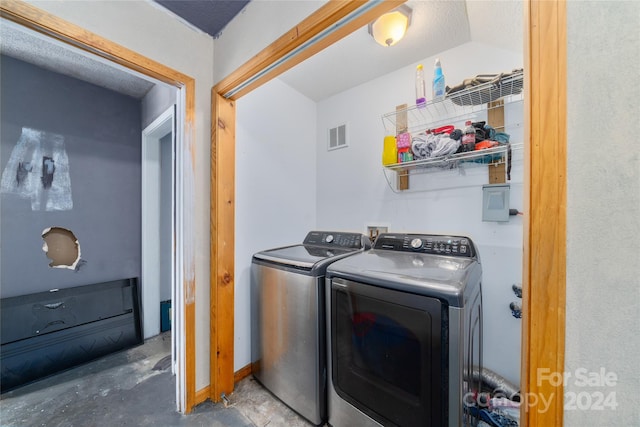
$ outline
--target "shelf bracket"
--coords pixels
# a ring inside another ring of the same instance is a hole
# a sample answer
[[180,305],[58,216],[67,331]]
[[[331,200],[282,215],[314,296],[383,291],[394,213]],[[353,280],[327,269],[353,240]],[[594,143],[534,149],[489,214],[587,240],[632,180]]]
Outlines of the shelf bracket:
[[506,183],[506,166],[504,160],[500,160],[488,164],[489,178],[489,184],[501,184]]
[[[407,104],[403,104],[396,106],[396,135],[409,131],[408,130]],[[409,170],[397,171],[397,182],[398,190],[402,191],[409,189]]]
[[505,127],[504,110],[504,99],[499,99],[492,102],[487,103],[487,123],[493,127],[496,131],[503,132]]
[[[505,128],[504,107],[504,99],[500,99],[487,104],[487,123],[499,132],[503,132]],[[502,159],[488,164],[489,180],[489,184],[497,184],[506,183],[506,164],[505,166],[506,159]]]

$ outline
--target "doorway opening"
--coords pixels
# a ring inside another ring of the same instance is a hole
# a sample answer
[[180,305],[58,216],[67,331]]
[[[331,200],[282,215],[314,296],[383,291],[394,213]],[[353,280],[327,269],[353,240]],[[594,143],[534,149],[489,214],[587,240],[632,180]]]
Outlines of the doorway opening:
[[[172,309],[171,304],[175,299],[175,263],[173,249],[175,242],[174,236],[175,210],[175,106],[171,106],[142,131],[141,185],[141,285],[144,340],[165,332],[171,330]],[[172,350],[171,365],[172,373],[175,374],[176,353],[175,334],[172,333]]]
[[[166,300],[172,300],[172,371],[176,376],[176,407],[179,412],[189,412],[195,404],[195,360],[191,356],[195,347],[194,338],[186,332],[194,329],[193,320],[194,303],[188,304],[183,297],[186,282],[192,286],[193,276],[185,277],[185,270],[192,271],[191,246],[193,242],[193,228],[184,226],[193,211],[192,182],[193,169],[189,163],[191,134],[194,130],[194,99],[195,81],[191,78],[88,32],[79,35],[76,27],[50,15],[43,16],[37,9],[27,5],[2,5],[2,30],[15,30],[32,39],[36,45],[52,46],[55,51],[63,50],[70,53],[58,57],[82,57],[85,66],[88,61],[92,66],[85,75],[94,78],[99,74],[98,69],[109,69],[106,74],[117,75],[116,80],[136,80],[145,82],[147,87],[139,99],[155,87],[162,86],[173,90],[171,120],[168,132],[159,137],[171,136],[171,141],[164,153],[164,157],[170,159],[170,174],[161,181],[163,186],[170,189],[170,197],[162,199],[169,207],[161,218],[169,232],[158,233],[164,240],[159,244],[171,249],[157,265],[165,267],[165,272],[158,275],[170,277],[165,281],[164,296],[168,289],[169,296]],[[117,91],[97,81],[85,80],[90,83]],[[71,63],[71,69],[75,72],[81,71],[82,66]],[[3,55],[8,38],[3,36]],[[24,44],[11,54],[27,49]],[[152,336],[153,329],[148,329],[144,336]],[[55,62],[49,58],[43,61],[48,64]],[[62,74],[62,70],[50,70]],[[153,308],[142,308],[147,312]],[[21,35],[20,42],[25,42]],[[144,62],[145,67],[138,65]]]
[[[553,372],[564,371],[565,315],[566,161],[566,73],[566,5],[560,1],[540,2],[524,1],[525,68],[531,68],[525,81],[527,100],[525,107],[526,138],[530,140],[529,148],[525,149],[525,196],[524,209],[529,212],[524,225],[522,359],[521,381],[523,390],[531,394],[563,396],[563,385],[536,382],[535,369],[545,365]],[[235,143],[235,134],[226,131],[229,122],[234,122],[233,107],[237,99],[328,46],[363,24],[335,26],[338,30],[315,46],[309,46],[297,55],[290,55],[310,38],[334,25],[340,18],[337,14],[326,20],[326,15],[315,13],[294,27],[295,38],[288,32],[213,87],[213,118],[212,147],[216,152]],[[545,412],[529,411],[523,404],[522,419],[529,425],[562,425],[563,407],[561,398],[553,401]],[[233,295],[222,292],[222,297],[212,300],[211,319],[219,325],[218,330],[224,331],[224,326],[233,325],[233,311],[225,318],[224,304],[233,304]],[[227,175],[217,170],[225,165],[218,161],[212,168],[212,205],[217,193],[234,192],[233,170]],[[212,252],[212,272],[233,270],[233,263],[221,252]],[[233,354],[232,333],[232,338],[212,336],[212,347],[224,355]],[[226,211],[233,218],[233,202],[223,206],[214,205],[214,213],[224,220]],[[328,2],[318,12],[324,12],[328,9],[346,7],[348,2]],[[222,238],[234,241],[233,220],[217,225],[224,230],[229,223],[231,231]],[[211,295],[224,290],[227,282],[212,283]],[[226,365],[222,356],[219,370],[232,372],[232,364]],[[395,8],[395,2],[380,2],[381,7]],[[212,228],[212,242],[222,241]],[[225,163],[233,163],[226,157],[211,155],[216,160],[223,158]],[[554,242],[554,250],[550,252],[548,242]],[[219,378],[212,376],[212,388]],[[550,104],[554,114],[547,113]],[[230,344],[221,347],[217,341]],[[273,51],[283,52],[274,56]],[[299,32],[303,28],[310,31]]]

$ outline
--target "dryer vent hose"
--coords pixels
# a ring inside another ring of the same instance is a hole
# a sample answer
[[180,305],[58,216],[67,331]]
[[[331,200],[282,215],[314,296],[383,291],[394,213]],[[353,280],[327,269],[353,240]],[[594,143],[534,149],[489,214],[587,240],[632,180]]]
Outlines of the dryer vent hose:
[[493,393],[498,393],[502,394],[510,400],[519,401],[519,388],[495,372],[487,368],[483,368],[481,375],[478,366],[473,366],[473,374],[472,382],[477,382],[481,379],[483,384],[483,388],[486,388]]

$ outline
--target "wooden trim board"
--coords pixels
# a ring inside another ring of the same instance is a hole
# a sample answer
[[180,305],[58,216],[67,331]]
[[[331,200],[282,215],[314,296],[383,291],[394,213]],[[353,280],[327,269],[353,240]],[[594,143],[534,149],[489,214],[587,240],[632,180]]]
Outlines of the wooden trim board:
[[529,143],[525,148],[525,223],[524,238],[521,390],[526,401],[533,402],[533,396],[551,401],[544,411],[541,405],[523,405],[521,411],[521,426],[563,426],[563,384],[550,381],[544,375],[564,373],[566,285],[566,158],[567,154],[566,103],[566,4],[563,0],[533,1],[525,2],[525,74],[526,102],[525,121]]
[[[183,149],[184,155],[192,157],[191,165],[195,165],[194,141],[195,137],[195,80],[188,76],[104,38],[19,0],[3,0],[0,4],[0,16],[38,32],[71,45],[120,65],[171,85],[185,90],[185,107]],[[185,301],[184,311],[185,315],[185,377],[186,391],[185,412],[189,413],[196,403],[195,379],[195,300],[188,295],[194,295],[195,277],[185,278],[183,282]],[[185,193],[184,208],[185,221],[193,222],[193,206],[195,201],[193,190]],[[195,233],[185,234],[194,227],[186,227],[184,237],[185,245],[194,246]],[[194,259],[185,259],[185,271],[194,271]]]
[[234,285],[235,201],[235,101],[226,99],[212,90],[211,153],[211,210],[210,223],[211,237],[210,270],[211,283],[210,296],[210,346],[211,400],[217,403],[223,395],[232,393],[234,386]]
[[236,384],[245,378],[251,375],[253,370],[253,364],[249,364],[234,373],[234,383]]
[[194,406],[204,402],[210,398],[210,386],[207,386],[200,390],[199,390],[195,393]]

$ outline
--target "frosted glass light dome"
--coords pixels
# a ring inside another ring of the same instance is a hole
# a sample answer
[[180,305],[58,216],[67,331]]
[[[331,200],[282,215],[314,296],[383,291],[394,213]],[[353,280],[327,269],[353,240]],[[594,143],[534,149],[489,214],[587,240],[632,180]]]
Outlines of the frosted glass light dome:
[[368,31],[376,41],[378,43],[383,46],[392,46],[398,43],[404,36],[410,24],[411,18],[411,9],[404,4],[390,12],[384,14],[368,25]]

